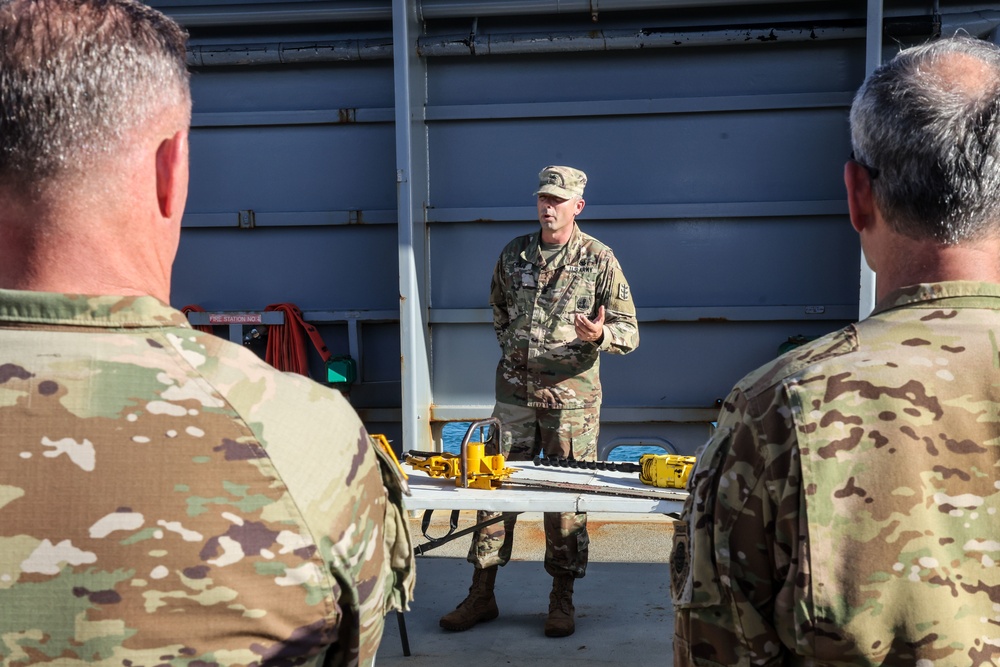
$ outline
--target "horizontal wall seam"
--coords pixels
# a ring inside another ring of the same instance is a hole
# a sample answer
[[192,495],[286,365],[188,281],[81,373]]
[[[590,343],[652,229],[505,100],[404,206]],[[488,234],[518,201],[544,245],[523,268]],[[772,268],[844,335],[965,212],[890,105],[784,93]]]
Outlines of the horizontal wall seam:
[[[729,321],[752,322],[816,320],[852,320],[856,314],[856,304],[784,304],[786,305],[641,307],[637,309],[637,320],[644,323],[675,322],[723,323]],[[393,323],[399,321],[399,311],[386,309],[376,310],[353,309],[349,310],[303,310],[303,318],[310,323],[321,325],[340,324],[352,322],[377,323]],[[488,307],[478,308],[430,308],[428,323],[434,325],[492,324],[492,310]],[[248,308],[244,309],[227,309],[223,312],[255,312],[260,309]]]
[[[602,424],[619,423],[702,423],[715,421],[719,414],[719,407],[647,406],[617,407],[604,405],[601,410],[601,420]],[[437,403],[431,407],[431,419],[435,421],[471,421],[487,417],[492,413],[493,405],[468,405]]]
[[[755,202],[704,202],[648,204],[588,204],[585,225],[601,221],[650,220],[663,221],[678,220],[707,220],[753,218],[800,218],[841,216],[849,213],[845,199]],[[355,209],[320,211],[254,211],[255,227],[308,227],[370,225],[396,225],[397,211],[390,209]],[[426,223],[474,223],[531,221],[537,216],[536,208],[528,206],[508,207],[440,208],[429,207],[426,211]],[[239,212],[207,212],[187,211],[182,224],[186,228],[240,228]]]
[[[754,305],[642,307],[636,309],[636,317],[641,324],[691,322],[700,323],[842,320],[849,321],[855,319],[857,304],[784,304],[780,305]],[[340,324],[354,321],[369,323],[393,323],[399,320],[398,311],[383,309],[379,310],[302,310],[305,321],[319,325]],[[476,308],[430,308],[428,312],[428,324],[435,325],[492,324],[492,310],[488,307]],[[250,313],[255,309],[244,309]]]
[[[635,311],[639,323],[671,323],[686,322],[703,323],[835,320],[856,321],[856,304],[813,304],[750,305],[640,307]],[[429,324],[436,325],[492,324],[492,309],[485,308],[459,308],[455,309],[433,308],[429,310]]]
[[[651,115],[734,113],[753,111],[792,111],[796,110],[849,109],[853,96],[850,91],[826,91],[822,92],[698,97],[658,98],[615,100],[584,100],[574,101],[459,105],[432,105],[425,107],[425,119],[427,123],[492,120],[524,120],[540,118],[595,117],[617,117]],[[386,107],[352,108],[297,110],[202,112],[192,114],[192,128],[231,128],[261,126],[342,125],[394,122],[393,109]]]

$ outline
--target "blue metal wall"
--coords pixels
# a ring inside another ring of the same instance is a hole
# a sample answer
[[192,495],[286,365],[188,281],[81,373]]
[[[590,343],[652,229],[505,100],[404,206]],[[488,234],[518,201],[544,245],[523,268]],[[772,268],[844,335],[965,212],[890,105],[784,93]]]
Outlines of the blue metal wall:
[[[822,334],[858,317],[861,253],[846,214],[840,171],[849,151],[847,110],[866,69],[866,47],[879,32],[865,27],[874,5],[824,2],[718,3],[601,0],[601,13],[520,3],[434,0],[272,3],[154,1],[190,28],[195,111],[191,144],[192,184],[174,281],[174,305],[196,303],[209,310],[258,310],[273,302],[296,302],[319,325],[332,352],[356,356],[361,373],[349,396],[373,431],[387,433],[399,449],[426,449],[444,421],[484,418],[490,413],[497,348],[486,303],[492,266],[505,241],[536,228],[533,193],[537,171],[548,164],[573,164],[590,175],[581,226],[613,247],[632,285],[640,319],[641,347],[624,358],[605,355],[602,442],[666,441],[679,451],[691,453],[707,435],[719,401],[741,375],[769,359],[790,336]],[[885,3],[888,49],[905,25],[918,42],[934,27],[932,3]],[[401,297],[418,299],[416,336],[427,341],[426,370],[413,370],[401,344]],[[992,27],[993,13],[971,3],[950,6],[944,29],[966,24],[980,34]],[[414,224],[418,273],[415,297],[399,265],[407,246],[402,224]],[[400,163],[399,117],[414,123],[417,170]],[[424,218],[409,222],[397,199],[401,182],[414,189]],[[407,390],[406,373],[428,373],[429,397]],[[392,43],[404,14],[414,18],[405,44]],[[400,100],[400,77],[416,82],[415,100]],[[239,211],[253,211],[255,227],[239,228]],[[407,428],[407,407],[427,427]]]

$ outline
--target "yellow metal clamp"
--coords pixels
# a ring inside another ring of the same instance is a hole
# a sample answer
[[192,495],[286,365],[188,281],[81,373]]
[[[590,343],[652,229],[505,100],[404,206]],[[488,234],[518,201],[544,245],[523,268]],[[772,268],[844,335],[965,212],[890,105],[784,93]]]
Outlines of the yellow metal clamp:
[[[499,488],[502,481],[511,476],[516,470],[505,466],[505,457],[501,455],[485,455],[485,446],[481,443],[469,443],[465,446],[467,487],[488,490]],[[433,477],[455,478],[457,486],[462,486],[461,456],[449,453],[435,454],[410,451],[406,456],[405,462],[415,469],[420,470]]]

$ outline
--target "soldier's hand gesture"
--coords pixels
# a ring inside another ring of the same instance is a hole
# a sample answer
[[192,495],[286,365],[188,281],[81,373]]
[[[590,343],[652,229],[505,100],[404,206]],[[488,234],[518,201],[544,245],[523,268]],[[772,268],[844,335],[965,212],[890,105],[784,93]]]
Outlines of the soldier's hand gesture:
[[575,320],[575,327],[577,335],[581,340],[589,342],[600,343],[603,337],[603,329],[605,318],[605,308],[602,304],[598,310],[596,318],[592,321],[584,314],[577,314]]

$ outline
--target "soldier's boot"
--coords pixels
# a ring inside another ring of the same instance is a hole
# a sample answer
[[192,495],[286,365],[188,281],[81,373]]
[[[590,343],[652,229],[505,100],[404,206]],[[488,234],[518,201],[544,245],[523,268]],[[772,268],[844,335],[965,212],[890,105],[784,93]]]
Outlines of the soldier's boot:
[[575,630],[574,614],[575,610],[572,600],[574,582],[574,578],[571,574],[553,577],[553,586],[550,596],[550,606],[544,630],[547,637],[565,637],[573,634]]
[[440,627],[453,631],[465,631],[478,623],[492,620],[498,617],[499,613],[494,594],[494,587],[498,566],[493,566],[486,568],[474,570],[473,582],[469,589],[469,594],[458,606],[455,610],[443,616],[439,622]]

